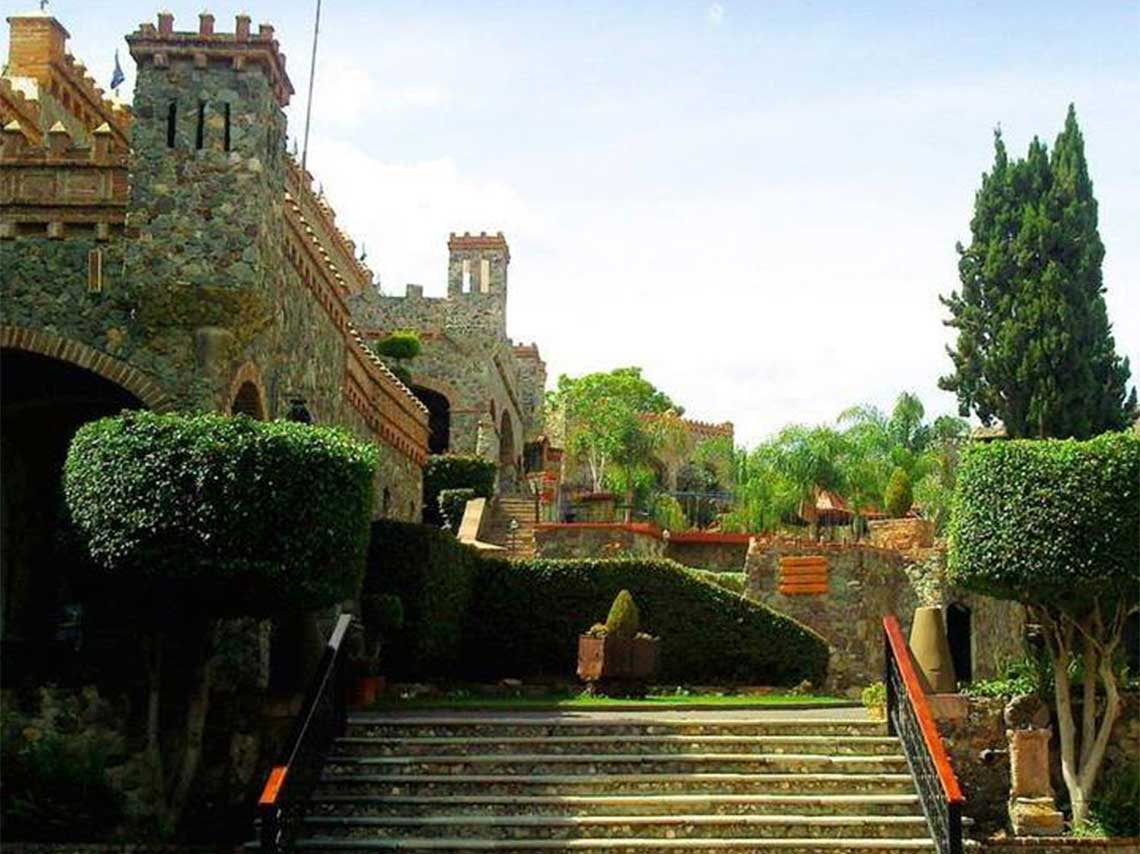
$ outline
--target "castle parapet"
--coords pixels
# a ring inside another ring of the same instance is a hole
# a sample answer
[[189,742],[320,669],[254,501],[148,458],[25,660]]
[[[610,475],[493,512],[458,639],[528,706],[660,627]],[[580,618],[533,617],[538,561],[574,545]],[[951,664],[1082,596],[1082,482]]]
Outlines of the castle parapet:
[[285,107],[295,91],[287,74],[285,56],[280,50],[271,25],[261,23],[256,34],[251,32],[250,19],[247,15],[236,15],[234,33],[215,33],[215,18],[207,13],[200,14],[198,31],[174,31],[174,15],[165,12],[158,15],[156,24],[144,23],[126,39],[132,56],[139,64],[150,63],[157,67],[167,67],[171,62],[189,61],[201,69],[215,63],[226,63],[237,71],[251,65],[261,67],[269,79],[275,96],[280,106]]

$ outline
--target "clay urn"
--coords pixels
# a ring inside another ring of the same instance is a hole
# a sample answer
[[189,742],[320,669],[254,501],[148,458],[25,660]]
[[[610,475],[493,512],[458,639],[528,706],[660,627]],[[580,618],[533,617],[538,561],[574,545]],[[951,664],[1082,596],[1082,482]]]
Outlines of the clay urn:
[[943,621],[941,608],[936,606],[922,606],[915,610],[909,642],[915,660],[930,689],[935,693],[954,693],[958,688],[949,645]]

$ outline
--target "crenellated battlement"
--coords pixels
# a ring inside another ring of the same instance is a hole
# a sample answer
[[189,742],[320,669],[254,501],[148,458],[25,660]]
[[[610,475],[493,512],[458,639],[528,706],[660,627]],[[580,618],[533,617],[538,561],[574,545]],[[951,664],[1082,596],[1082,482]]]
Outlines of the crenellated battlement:
[[242,13],[235,17],[235,30],[232,34],[215,32],[215,16],[205,12],[199,15],[199,25],[197,31],[174,31],[174,14],[163,12],[157,15],[157,24],[141,23],[137,31],[126,37],[132,56],[140,66],[149,64],[157,68],[168,68],[172,63],[191,62],[197,68],[205,68],[215,64],[224,64],[238,71],[250,66],[260,67],[268,78],[278,103],[282,107],[286,106],[295,90],[286,72],[286,57],[280,50],[273,25],[260,24],[256,33],[251,31],[251,18]]

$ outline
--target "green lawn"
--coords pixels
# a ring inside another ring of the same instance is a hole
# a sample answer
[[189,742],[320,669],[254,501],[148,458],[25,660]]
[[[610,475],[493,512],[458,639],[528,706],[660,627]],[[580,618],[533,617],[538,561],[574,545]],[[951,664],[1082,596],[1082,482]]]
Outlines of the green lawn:
[[750,694],[675,694],[651,695],[636,700],[565,693],[546,696],[509,696],[483,695],[457,691],[445,695],[405,698],[390,696],[381,699],[375,707],[382,709],[521,709],[529,710],[610,708],[658,710],[672,708],[695,710],[703,708],[732,709],[811,706],[817,707],[858,705],[850,701],[835,697],[782,693]]

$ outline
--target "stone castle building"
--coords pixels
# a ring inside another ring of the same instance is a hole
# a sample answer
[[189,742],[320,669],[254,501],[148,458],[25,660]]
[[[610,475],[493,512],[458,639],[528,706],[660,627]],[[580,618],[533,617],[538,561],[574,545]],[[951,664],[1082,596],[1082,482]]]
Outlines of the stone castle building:
[[[184,409],[245,413],[256,418],[292,417],[344,428],[379,448],[376,513],[418,519],[429,433],[429,410],[370,352],[349,306],[374,289],[372,272],[357,259],[353,242],[338,228],[333,210],[312,190],[312,178],[286,152],[285,107],[293,91],[272,27],[238,15],[232,32],[219,32],[212,15],[202,14],[194,31],[175,31],[173,16],[165,12],[126,37],[138,70],[132,108],[110,101],[67,50],[68,32],[53,16],[44,12],[11,16],[9,58],[0,82],[0,365],[2,369],[2,560],[5,594],[39,585],[55,559],[59,472],[71,434],[85,421],[127,408]],[[525,423],[505,384],[496,412],[509,411],[521,435]],[[23,598],[4,596],[9,619]]]
[[[423,341],[423,352],[410,363],[414,391],[429,408],[431,431],[429,446],[432,453],[478,454],[499,464],[500,492],[519,489],[524,471],[541,469],[542,409],[547,370],[536,345],[515,345],[507,335],[506,322],[510,252],[503,234],[450,235],[446,297],[424,297],[422,285],[407,285],[405,296],[358,295],[351,300],[359,325],[368,338],[377,339],[397,330],[415,330]],[[530,453],[523,459],[529,442]]]

